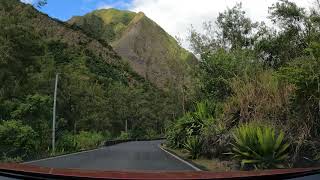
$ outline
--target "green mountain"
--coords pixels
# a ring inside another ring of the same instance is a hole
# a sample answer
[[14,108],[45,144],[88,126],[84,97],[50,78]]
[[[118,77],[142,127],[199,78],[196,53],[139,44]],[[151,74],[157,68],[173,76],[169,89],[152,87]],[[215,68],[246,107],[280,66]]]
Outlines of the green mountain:
[[[181,114],[181,109],[176,100],[169,97],[167,93],[157,88],[134,71],[113,49],[107,42],[66,23],[59,21],[39,12],[33,6],[24,4],[17,0],[0,0],[0,7],[0,138],[0,162],[3,157],[30,159],[30,155],[44,156],[48,154],[48,150],[50,146],[53,94],[55,75],[59,72],[59,78],[57,104],[57,150],[65,152],[86,148],[91,148],[81,144],[74,144],[74,137],[85,138],[80,142],[94,142],[87,138],[101,136],[90,136],[90,132],[101,134],[106,138],[110,138],[120,135],[121,131],[125,131],[125,124],[128,123],[129,137],[133,138],[154,136],[162,133],[166,122]],[[120,24],[111,27],[119,32],[123,31]],[[7,129],[15,133],[7,136],[3,131]],[[115,14],[110,21],[111,22],[118,17]],[[24,148],[27,142],[28,149]],[[122,20],[125,25],[127,20]],[[13,142],[16,147],[11,147]]]
[[85,17],[77,16],[74,17],[68,21],[70,24],[74,24],[80,27],[86,31],[86,32],[95,37],[100,39],[104,39],[108,41],[108,42],[112,42],[120,38],[120,36],[127,27],[128,25],[136,15],[135,13],[128,11],[121,11],[114,9],[110,9],[106,11],[95,11],[89,14],[85,15]]
[[150,19],[142,12],[136,13],[128,11],[122,11],[114,9],[106,9],[102,10],[98,10],[81,17],[80,16],[74,17],[67,22],[74,26],[79,27],[92,36],[110,42],[113,47],[118,54],[129,62],[130,66],[140,75],[162,88],[167,88],[173,84],[189,83],[191,77],[189,77],[189,71],[197,61],[193,54],[180,47],[177,41],[167,33],[158,25]]

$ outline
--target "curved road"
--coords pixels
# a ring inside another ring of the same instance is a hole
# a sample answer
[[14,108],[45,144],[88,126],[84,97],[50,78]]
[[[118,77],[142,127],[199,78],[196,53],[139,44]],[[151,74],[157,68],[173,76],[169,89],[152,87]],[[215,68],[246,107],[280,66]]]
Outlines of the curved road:
[[168,171],[194,171],[194,169],[188,165],[168,154],[159,148],[159,145],[164,141],[139,141],[137,142],[131,142],[119,144],[98,149],[86,152],[77,153],[58,157],[41,160],[30,162],[24,164],[28,164],[46,167],[79,169],[92,170],[145,170]]

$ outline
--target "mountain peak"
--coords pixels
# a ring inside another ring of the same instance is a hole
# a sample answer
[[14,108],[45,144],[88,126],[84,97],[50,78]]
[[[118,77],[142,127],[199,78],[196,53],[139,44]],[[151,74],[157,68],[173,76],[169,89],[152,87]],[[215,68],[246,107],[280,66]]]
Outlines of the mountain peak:
[[121,10],[114,8],[110,7],[112,8],[103,8],[92,11],[91,13],[97,12],[110,11],[121,12],[125,10]]
[[145,16],[145,13],[141,11],[137,13],[139,14],[137,15],[141,15]]
[[[149,18],[142,12],[135,13],[135,12],[112,9],[106,10],[98,10],[79,18],[75,21],[69,23],[77,25],[87,32],[100,39],[106,40],[111,43],[115,51],[122,57],[127,60],[133,69],[139,74],[152,82],[159,87],[164,88],[170,84],[175,84],[180,82],[171,82],[178,80],[179,73],[183,73],[181,71],[187,71],[190,62],[195,62],[196,58],[190,53],[178,45],[174,38],[171,36],[157,24]],[[187,67],[184,69],[180,71],[181,67]]]
[[135,17],[134,17],[130,23],[130,24],[134,24],[138,22],[143,19],[147,18],[147,16],[142,12],[138,12],[140,13],[137,13]]

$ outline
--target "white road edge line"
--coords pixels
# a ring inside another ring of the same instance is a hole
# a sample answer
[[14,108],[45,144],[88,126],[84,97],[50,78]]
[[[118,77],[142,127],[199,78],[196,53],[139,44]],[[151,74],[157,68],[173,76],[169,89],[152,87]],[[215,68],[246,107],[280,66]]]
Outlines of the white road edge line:
[[161,147],[161,145],[158,145],[159,148],[168,154],[172,156],[178,160],[186,164],[191,167],[195,170],[198,171],[203,171],[190,163],[175,155]]
[[60,158],[74,155],[85,153],[96,151],[101,149],[105,147],[99,147],[101,148],[91,150],[83,151],[69,154],[61,155],[53,157],[46,158],[37,160],[29,161],[21,163],[22,164],[28,164],[38,162],[49,160]]

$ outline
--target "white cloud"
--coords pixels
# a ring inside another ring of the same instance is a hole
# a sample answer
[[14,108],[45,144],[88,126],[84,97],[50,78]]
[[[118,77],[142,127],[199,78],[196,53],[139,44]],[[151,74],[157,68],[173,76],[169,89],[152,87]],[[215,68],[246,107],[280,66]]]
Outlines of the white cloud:
[[[278,0],[133,0],[130,10],[137,12],[140,11],[144,12],[147,16],[153,20],[166,30],[167,32],[173,36],[177,35],[184,38],[188,35],[188,31],[192,23],[195,29],[200,30],[202,26],[203,22],[210,21],[214,21],[217,16],[219,12],[223,12],[227,7],[232,7],[238,2],[242,2],[244,8],[252,19],[257,21],[261,21],[265,20],[268,15],[268,7]],[[313,0],[292,0],[299,5],[305,7],[312,4]],[[186,46],[185,42],[183,46]]]
[[[123,1],[116,1],[113,3],[99,3],[97,9],[107,9],[116,7],[117,8],[125,9],[129,8],[131,4],[128,3]],[[89,0],[85,0],[87,1]]]
[[32,4],[36,2],[36,0],[21,0],[21,2],[28,3],[28,4]]
[[100,5],[99,5],[97,9],[107,9],[115,7],[114,6],[106,4],[102,4]]

